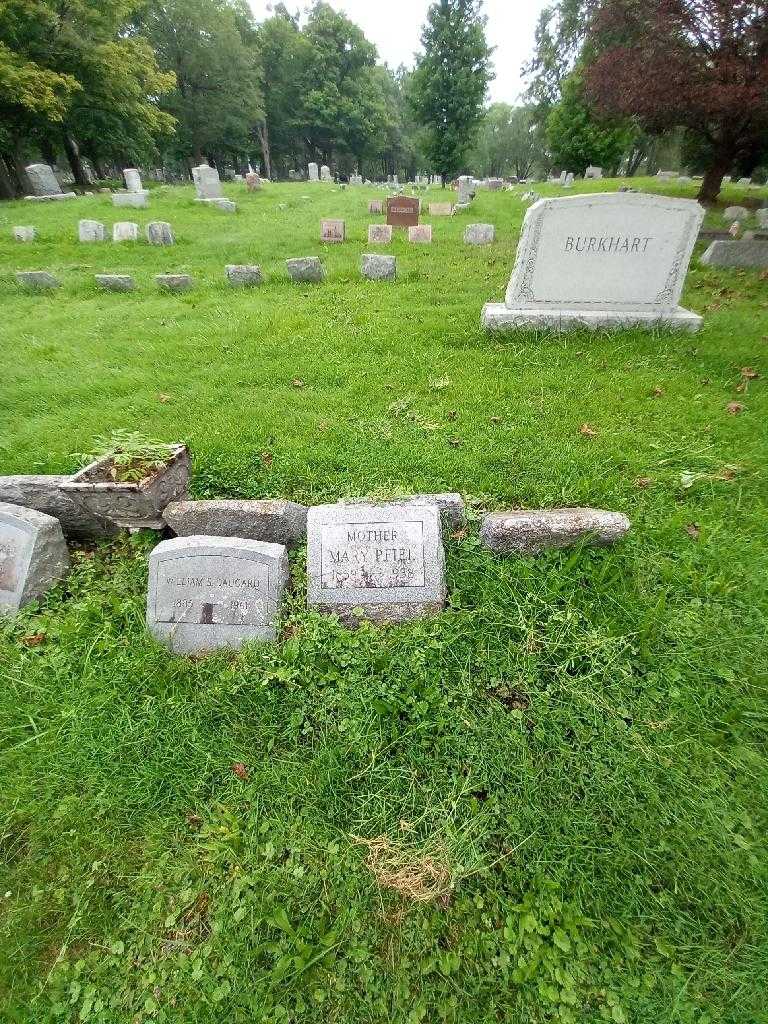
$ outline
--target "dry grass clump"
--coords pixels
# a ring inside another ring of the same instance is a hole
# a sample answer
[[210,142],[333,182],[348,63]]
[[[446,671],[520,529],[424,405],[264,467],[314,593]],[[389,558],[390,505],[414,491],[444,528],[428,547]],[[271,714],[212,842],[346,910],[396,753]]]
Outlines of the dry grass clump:
[[386,835],[370,838],[351,836],[352,842],[368,849],[365,863],[376,879],[378,885],[382,888],[394,890],[403,898],[417,903],[440,902],[445,903],[449,901],[452,888],[451,872],[443,851],[419,855],[394,843]]

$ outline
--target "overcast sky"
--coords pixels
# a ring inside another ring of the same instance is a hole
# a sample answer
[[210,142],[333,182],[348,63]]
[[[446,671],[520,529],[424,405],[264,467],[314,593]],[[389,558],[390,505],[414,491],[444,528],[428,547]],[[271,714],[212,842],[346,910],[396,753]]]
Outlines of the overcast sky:
[[[533,49],[535,26],[539,12],[547,4],[547,0],[485,0],[484,9],[488,17],[487,36],[490,45],[496,47],[493,57],[496,76],[490,87],[490,100],[514,103],[524,87],[519,74],[522,63],[529,59]],[[412,66],[414,53],[419,49],[421,32],[430,0],[330,0],[331,7],[342,11],[363,30],[367,38],[377,46],[380,59],[394,68],[401,64]],[[272,5],[270,0],[249,0],[258,21],[268,16]],[[283,0],[291,12],[305,9],[306,3],[301,0]]]

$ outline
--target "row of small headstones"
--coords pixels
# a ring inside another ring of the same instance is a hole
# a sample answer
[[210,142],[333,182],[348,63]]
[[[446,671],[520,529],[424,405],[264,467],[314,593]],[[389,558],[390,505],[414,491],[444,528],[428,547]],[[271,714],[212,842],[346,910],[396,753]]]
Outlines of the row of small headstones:
[[[447,602],[443,529],[460,539],[466,535],[464,500],[459,494],[429,494],[391,502],[348,501],[309,508],[283,500],[174,502],[165,508],[164,520],[178,536],[159,543],[150,554],[146,623],[152,634],[174,652],[191,654],[223,648],[236,649],[247,640],[276,640],[279,607],[290,580],[288,549],[307,541],[307,606],[338,617],[345,625],[356,626],[362,619],[381,624],[403,622],[443,611]],[[482,518],[480,543],[496,555],[529,556],[578,543],[608,545],[623,537],[631,526],[625,515],[601,510],[570,508],[493,513]],[[13,613],[66,577],[70,563],[60,520],[38,511],[0,502],[0,534],[16,586],[0,593],[0,611]]]
[[[295,283],[319,283],[324,281],[326,276],[325,270],[319,257],[310,256],[285,260],[288,275]],[[362,254],[360,265],[361,277],[370,280],[394,279],[396,275],[396,257],[380,254]],[[225,270],[226,279],[231,286],[256,286],[264,283],[264,275],[259,265],[226,265]],[[48,271],[18,271],[15,275],[18,285],[33,289],[54,289],[60,287],[60,281]],[[101,288],[111,291],[131,291],[136,288],[133,276],[118,274],[95,274],[95,281]],[[188,274],[158,274],[153,277],[162,290],[178,292],[190,290],[194,285],[194,278]]]

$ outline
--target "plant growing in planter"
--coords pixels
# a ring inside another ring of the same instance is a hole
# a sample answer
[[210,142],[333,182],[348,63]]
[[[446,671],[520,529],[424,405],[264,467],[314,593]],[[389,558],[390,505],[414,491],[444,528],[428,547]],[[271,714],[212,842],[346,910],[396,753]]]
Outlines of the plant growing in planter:
[[91,454],[80,457],[89,463],[60,486],[83,509],[112,521],[119,526],[134,529],[146,528],[163,529],[162,512],[168,503],[187,498],[191,462],[185,444],[163,442],[148,438],[137,432],[115,431],[109,437],[96,439],[96,448]]

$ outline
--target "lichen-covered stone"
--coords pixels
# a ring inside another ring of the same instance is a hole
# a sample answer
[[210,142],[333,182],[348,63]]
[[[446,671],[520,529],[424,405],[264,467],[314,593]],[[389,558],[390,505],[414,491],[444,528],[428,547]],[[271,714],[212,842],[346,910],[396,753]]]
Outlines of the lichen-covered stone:
[[629,519],[624,514],[599,509],[566,507],[552,509],[511,511],[489,514],[482,521],[480,534],[481,544],[496,554],[525,555],[534,555],[546,550],[563,548],[582,541],[591,545],[603,546],[615,543],[627,533],[631,525]]
[[474,224],[467,227],[464,234],[464,242],[468,244],[480,246],[493,244],[495,237],[495,227],[491,224]]
[[138,241],[138,235],[139,227],[137,223],[133,222],[115,222],[113,225],[112,238],[114,243],[129,242],[134,242]]
[[286,267],[289,275],[294,282],[306,282],[317,283],[322,282],[325,278],[325,272],[319,257],[310,257],[294,258],[286,260]]
[[106,236],[104,224],[95,220],[84,219],[79,221],[78,228],[78,238],[81,243],[103,242]]
[[98,286],[107,291],[120,292],[126,292],[135,290],[135,283],[133,277],[129,275],[105,274],[95,274],[95,280]]
[[163,517],[168,526],[179,536],[206,535],[243,538],[294,547],[301,543],[306,535],[307,506],[281,499],[225,500],[180,501],[171,503],[164,510]]
[[24,271],[22,272],[16,272],[15,276],[18,283],[25,288],[34,289],[54,289],[60,287],[60,282],[50,273],[46,271]]
[[263,284],[263,275],[261,269],[258,265],[227,265],[225,268],[226,277],[230,285],[237,287],[257,286]]
[[146,236],[149,244],[160,246],[169,246],[175,244],[175,239],[173,233],[171,224],[167,222],[156,222],[149,222],[146,227]]
[[363,254],[361,258],[361,273],[363,277],[369,280],[393,280],[396,276],[396,258],[393,256],[377,254]]
[[193,287],[193,279],[190,275],[184,274],[161,274],[155,276],[155,280],[159,287],[166,291],[177,292],[181,292],[189,290]]
[[754,238],[745,240],[714,241],[701,257],[700,262],[705,265],[721,267],[758,268],[768,268],[768,242]]

